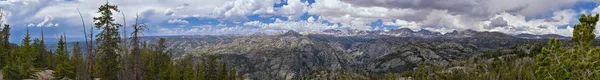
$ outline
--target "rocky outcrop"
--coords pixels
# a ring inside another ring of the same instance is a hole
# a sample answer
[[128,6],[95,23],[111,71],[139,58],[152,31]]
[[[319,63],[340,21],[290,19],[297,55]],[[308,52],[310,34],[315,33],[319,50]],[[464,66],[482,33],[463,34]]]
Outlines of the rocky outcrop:
[[350,65],[354,64],[356,60],[355,60],[346,53],[343,48],[330,45],[326,43],[322,43],[314,42],[305,36],[291,35],[294,32],[290,32],[280,35],[258,35],[246,36],[235,39],[232,43],[217,45],[205,48],[199,48],[191,52],[203,54],[214,54],[219,56],[221,61],[234,65],[239,72],[251,79],[263,79],[269,76],[274,79],[285,79],[298,78],[299,74],[319,69],[336,70],[347,70],[351,69]]

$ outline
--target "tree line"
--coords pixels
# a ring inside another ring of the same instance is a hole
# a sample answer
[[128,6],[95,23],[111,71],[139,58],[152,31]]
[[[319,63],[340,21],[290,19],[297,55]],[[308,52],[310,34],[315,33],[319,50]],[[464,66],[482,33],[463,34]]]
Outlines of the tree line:
[[[234,67],[228,67],[226,63],[219,62],[217,56],[213,55],[192,56],[190,55],[180,58],[173,57],[172,51],[166,45],[166,38],[161,38],[153,44],[148,43],[144,41],[140,41],[140,37],[144,31],[148,29],[145,24],[138,22],[139,18],[136,18],[135,24],[131,25],[134,31],[130,34],[131,38],[127,38],[127,25],[117,24],[112,16],[113,12],[120,12],[117,6],[106,3],[98,8],[97,13],[102,15],[93,18],[94,25],[88,29],[80,12],[84,36],[85,34],[85,42],[82,47],[79,42],[75,42],[71,49],[67,49],[67,43],[66,34],[62,34],[59,38],[56,50],[47,50],[44,40],[43,29],[41,31],[42,38],[36,38],[32,40],[29,33],[29,29],[26,30],[26,34],[19,45],[9,43],[10,33],[10,24],[5,24],[1,27],[0,34],[0,67],[3,75],[3,79],[8,80],[36,79],[40,76],[36,73],[48,70],[54,71],[51,76],[57,79],[91,80],[95,79],[106,80],[238,80],[244,78],[236,73],[238,73]],[[94,29],[101,31],[94,35]],[[123,28],[123,32],[118,31]],[[129,41],[133,43],[126,43]]]

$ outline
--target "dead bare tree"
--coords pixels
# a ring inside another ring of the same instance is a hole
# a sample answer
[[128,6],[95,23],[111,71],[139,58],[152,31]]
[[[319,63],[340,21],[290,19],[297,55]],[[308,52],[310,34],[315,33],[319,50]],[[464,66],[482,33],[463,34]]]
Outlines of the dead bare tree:
[[132,37],[133,44],[133,48],[132,52],[134,65],[134,77],[139,79],[143,77],[139,76],[142,74],[138,72],[142,71],[137,67],[140,65],[142,64],[139,61],[140,52],[139,45],[140,47],[139,40],[139,36],[144,33],[141,33],[145,30],[148,30],[147,26],[145,24],[141,23],[139,23],[139,16],[140,15],[136,14],[136,18],[135,23],[133,26],[134,31],[131,33]]
[[[93,27],[90,27],[90,34],[88,37],[87,33],[88,35],[86,28],[85,22],[83,17],[78,7],[77,10],[80,16],[82,23],[83,28],[84,36],[86,47],[86,52],[87,52],[85,56],[86,56],[87,61],[88,62],[84,61],[84,70],[81,75],[80,78],[80,80],[92,80],[92,74],[94,55],[96,55],[92,52],[94,51],[93,48]],[[85,65],[86,64],[88,65]]]

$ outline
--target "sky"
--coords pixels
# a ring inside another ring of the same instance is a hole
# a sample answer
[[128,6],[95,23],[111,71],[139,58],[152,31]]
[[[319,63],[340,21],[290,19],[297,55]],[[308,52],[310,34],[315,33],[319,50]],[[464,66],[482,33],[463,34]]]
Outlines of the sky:
[[[403,28],[409,28],[416,31],[421,30],[427,30],[444,33],[469,29],[479,31],[492,31],[515,35],[524,33],[541,35],[546,34],[557,34],[565,36],[571,36],[572,26],[578,23],[577,19],[582,14],[595,14],[600,13],[599,0],[0,0],[0,5],[5,15],[2,19],[4,24],[11,24],[11,43],[20,42],[28,28],[33,38],[40,38],[43,29],[47,41],[55,41],[59,34],[67,34],[67,40],[76,41],[82,41],[84,36],[82,24],[84,24],[89,28],[93,23],[93,18],[100,15],[97,11],[99,6],[107,3],[118,6],[120,12],[112,14],[117,23],[127,23],[129,35],[131,31],[131,26],[135,21],[137,14],[140,22],[148,25],[149,29],[143,36],[203,35],[216,35],[270,33],[290,30],[316,32],[328,29],[353,30],[385,30]],[[78,10],[81,12],[84,22],[82,22]],[[595,32],[600,34],[600,29]]]

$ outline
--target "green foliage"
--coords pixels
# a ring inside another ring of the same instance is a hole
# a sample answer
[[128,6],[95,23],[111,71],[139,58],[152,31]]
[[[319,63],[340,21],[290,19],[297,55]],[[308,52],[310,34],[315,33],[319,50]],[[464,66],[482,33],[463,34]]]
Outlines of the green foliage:
[[594,33],[595,27],[596,24],[598,20],[599,14],[597,14],[594,16],[590,15],[582,14],[580,18],[579,19],[580,23],[574,26],[573,36],[574,37],[570,40],[576,43],[580,46],[590,46],[591,43],[595,38],[596,37]]
[[536,74],[536,78],[541,79],[549,80],[553,79],[564,80],[568,80],[572,79],[577,80],[583,80],[596,79],[600,78],[600,63],[596,62],[600,60],[600,52],[600,47],[591,47],[590,45],[595,38],[594,30],[599,17],[598,14],[594,16],[582,14],[583,15],[579,18],[580,23],[575,25],[575,29],[573,32],[573,37],[570,41],[577,44],[573,47],[569,47],[563,48],[561,42],[557,39],[553,39],[543,48],[541,53],[536,56],[536,66],[539,67],[535,70]]
[[117,53],[119,49],[118,43],[120,43],[120,38],[118,29],[123,25],[121,25],[116,23],[112,23],[114,22],[114,20],[112,16],[112,12],[113,10],[118,12],[117,6],[106,3],[99,8],[98,7],[98,12],[102,15],[98,17],[94,17],[95,27],[100,30],[103,30],[95,36],[97,36],[97,41],[101,43],[98,47],[96,53],[97,51],[96,57],[97,57],[95,61],[94,72],[95,77],[102,78],[100,79],[107,80],[114,80],[118,79],[117,74],[121,68],[117,64],[121,63],[118,61],[119,55]]
[[29,36],[29,31],[28,29],[26,33],[21,45],[23,45],[17,50],[19,51],[15,54],[9,53],[10,54],[8,58],[7,63],[9,65],[4,66],[2,69],[4,75],[4,79],[9,80],[14,80],[29,79],[34,78],[33,75],[35,71],[34,64],[35,57],[31,54],[35,53],[32,48],[34,47],[29,43],[31,43],[30,34]]
[[221,64],[221,68],[219,74],[219,79],[225,80],[229,80],[229,74],[228,76],[229,70],[227,66],[227,64]]
[[56,56],[55,59],[56,60],[58,64],[54,70],[56,71],[53,74],[53,76],[59,79],[66,78],[71,79],[75,79],[75,66],[74,66],[69,58],[69,54],[66,48],[65,36],[61,36],[58,43],[58,47],[55,51]]
[[167,51],[165,41],[167,41],[163,38],[162,38],[157,42],[158,44],[153,46],[156,46],[152,48],[148,47],[148,45],[144,44],[142,45],[144,45],[141,49],[141,61],[144,67],[143,69],[144,73],[143,75],[145,79],[155,80],[158,79],[165,80],[172,79],[173,71],[175,67],[173,67],[172,60],[171,61],[172,56],[168,49]]
[[81,52],[81,48],[79,46],[79,42],[76,42],[73,47],[71,52],[72,52],[71,64],[75,67],[74,68],[75,78],[71,78],[71,79],[80,80],[85,79],[82,77],[84,70],[84,64],[83,60],[84,62],[83,56]]
[[40,59],[44,59],[40,56],[42,56],[41,53],[41,51],[44,49],[40,50],[42,48],[38,48],[44,43],[40,43],[43,41],[39,40],[41,39],[35,38],[33,41],[32,47],[33,45],[33,51],[35,51],[35,53],[36,53],[34,57],[37,59],[35,61],[34,59],[35,67],[41,68],[39,67],[42,67],[42,60]]
[[176,71],[180,72],[177,74],[181,74],[183,76],[181,76],[182,78],[180,79],[187,80],[196,80],[197,78],[198,77],[194,74],[197,74],[193,68],[194,68],[192,62],[193,64],[192,57],[190,56],[186,56],[184,59],[179,62],[177,67],[179,67],[174,69],[180,69]]
[[144,79],[153,80],[237,80],[242,78],[236,77],[237,73],[234,68],[225,66],[224,64],[219,64],[217,61],[217,56],[211,55],[205,55],[198,57],[193,56],[189,55],[182,57],[177,60],[173,61],[172,59],[172,55],[170,50],[166,48],[165,44],[166,40],[162,37],[153,48],[147,47],[146,43],[141,49],[141,59],[143,63]]
[[419,64],[415,71],[411,72],[406,72],[413,75],[407,77],[412,77],[417,80],[535,80],[535,76],[534,72],[535,68],[533,59],[527,57],[523,58],[515,57],[501,57],[489,59],[486,59],[475,57],[459,62],[459,64],[453,65],[455,67],[444,67],[436,65]]
[[0,68],[1,68],[8,64],[9,59],[11,59],[10,57],[11,53],[10,55],[11,52],[9,40],[10,32],[10,28],[8,24],[6,24],[2,29],[1,31],[0,29]]

